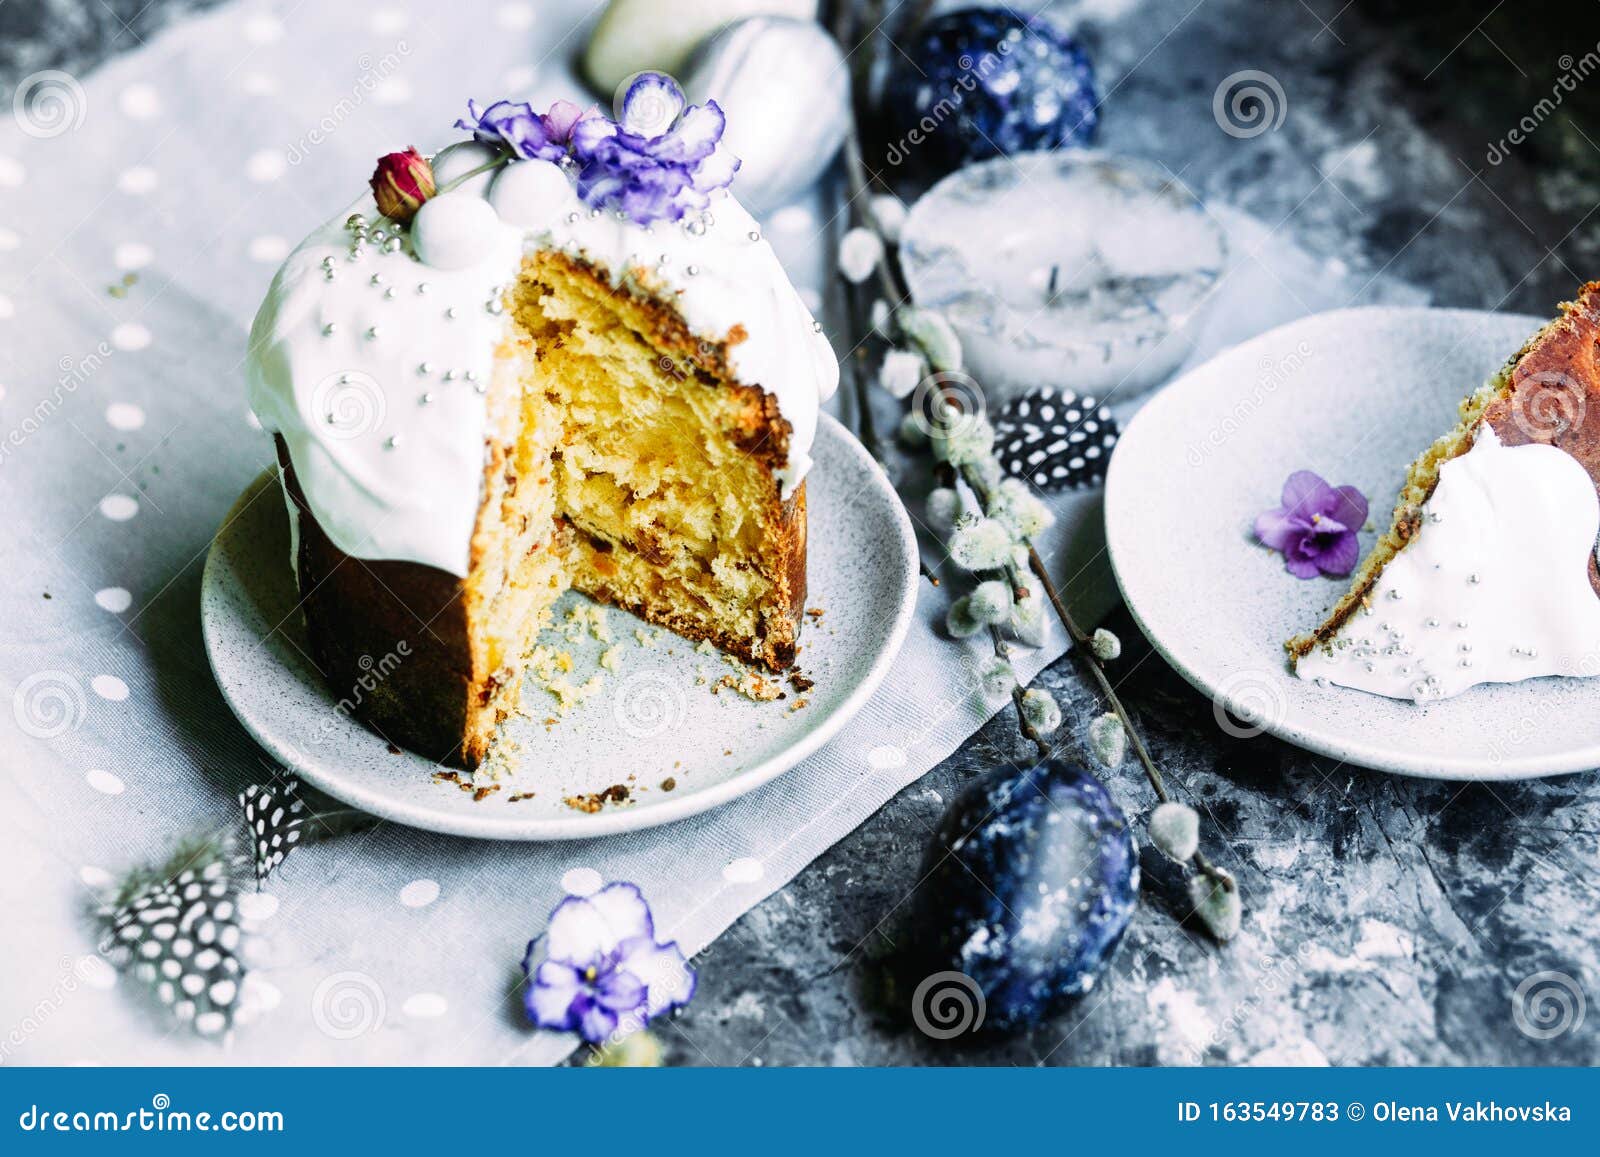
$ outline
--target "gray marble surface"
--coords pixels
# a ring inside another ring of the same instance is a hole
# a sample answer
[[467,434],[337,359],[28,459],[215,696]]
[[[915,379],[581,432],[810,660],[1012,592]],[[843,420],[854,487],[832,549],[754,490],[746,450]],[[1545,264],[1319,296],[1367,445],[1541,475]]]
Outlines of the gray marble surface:
[[[977,770],[1027,755],[1009,710],[731,929],[698,959],[702,987],[691,1009],[659,1031],[671,1064],[1123,1064],[1256,1063],[1415,1064],[1593,1064],[1600,1061],[1600,1009],[1548,1040],[1521,1030],[1513,1013],[1517,987],[1541,972],[1568,976],[1590,1006],[1599,998],[1600,781],[1593,774],[1496,787],[1409,781],[1314,758],[1268,738],[1233,740],[1218,727],[1212,707],[1159,661],[1120,611],[1110,622],[1126,643],[1115,673],[1160,765],[1205,815],[1206,848],[1238,872],[1247,912],[1241,937],[1223,949],[1181,923],[1181,881],[1147,850],[1143,902],[1109,975],[1073,1008],[1011,1041],[931,1041],[907,1022],[908,979],[894,966],[926,841],[946,804]],[[1236,204],[1278,227],[1285,238],[1360,272],[1397,276],[1427,290],[1436,304],[1546,313],[1587,276],[1600,275],[1600,148],[1591,140],[1599,91],[1576,90],[1547,112],[1537,104],[1595,47],[1595,36],[1565,16],[1595,5],[1443,4],[1428,12],[1374,0],[1266,4],[1244,0],[1089,0],[1060,10],[1081,20],[1107,90],[1103,145],[1160,159],[1208,197]],[[192,0],[30,0],[0,5],[0,78],[6,89],[39,68],[87,69],[206,4]],[[1244,68],[1270,72],[1287,96],[1281,128],[1246,141],[1221,133],[1211,115],[1218,81]],[[1069,748],[1099,709],[1070,657],[1041,676],[1067,709]],[[1131,765],[1107,777],[1129,813],[1144,813],[1150,795]],[[1491,148],[1526,116],[1536,127],[1497,164]]]

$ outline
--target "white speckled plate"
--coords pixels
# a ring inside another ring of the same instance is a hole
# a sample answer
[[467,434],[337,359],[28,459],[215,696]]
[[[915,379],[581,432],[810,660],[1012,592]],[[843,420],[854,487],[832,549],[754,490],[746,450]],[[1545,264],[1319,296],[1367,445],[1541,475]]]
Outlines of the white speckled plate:
[[1313,469],[1333,484],[1355,484],[1369,497],[1372,514],[1361,540],[1363,554],[1386,526],[1406,468],[1419,452],[1454,423],[1457,403],[1499,367],[1541,323],[1542,319],[1467,311],[1374,308],[1330,312],[1296,321],[1234,348],[1180,378],[1146,405],[1129,425],[1112,459],[1106,489],[1107,544],[1124,599],[1155,647],[1187,680],[1218,703],[1218,725],[1244,735],[1265,731],[1317,753],[1367,767],[1435,778],[1500,780],[1584,770],[1600,766],[1600,679],[1548,678],[1473,688],[1454,698],[1424,706],[1300,680],[1287,667],[1282,640],[1317,624],[1346,588],[1342,579],[1297,580],[1283,569],[1282,557],[1255,543],[1251,528],[1256,513],[1277,505],[1282,482],[1295,469]]
[[[816,463],[808,481],[809,543],[807,606],[824,612],[805,621],[799,669],[816,682],[801,710],[791,687],[783,700],[758,703],[713,686],[730,668],[720,654],[697,653],[693,645],[619,611],[607,610],[612,634],[624,648],[619,672],[606,672],[599,692],[550,727],[541,721],[558,715],[554,699],[540,687],[524,690],[524,708],[532,717],[511,723],[522,757],[518,774],[480,802],[450,782],[435,782],[433,762],[390,750],[386,742],[342,712],[308,657],[289,564],[288,522],[275,477],[265,473],[242,495],[214,542],[203,579],[202,616],[208,655],[223,693],[244,725],[276,758],[328,793],[362,810],[412,826],[467,836],[526,841],[589,838],[658,825],[704,811],[769,781],[824,745],[870,697],[889,669],[912,620],[918,574],[913,527],[895,492],[863,447],[835,421],[824,414],[813,451]],[[560,615],[580,597],[569,593],[557,609],[558,626],[545,639],[572,653],[574,683],[594,674],[602,644],[591,637],[569,642],[559,628]],[[587,815],[564,804],[565,797],[597,792],[619,783],[629,784],[634,800]],[[634,637],[639,629],[655,640],[649,646]]]

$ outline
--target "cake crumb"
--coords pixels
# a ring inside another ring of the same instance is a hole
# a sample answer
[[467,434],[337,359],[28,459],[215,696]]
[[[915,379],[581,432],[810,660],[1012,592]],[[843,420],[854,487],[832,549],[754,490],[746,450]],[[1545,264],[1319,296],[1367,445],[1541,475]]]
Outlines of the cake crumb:
[[668,777],[660,783],[660,789],[664,792],[670,792],[674,790],[677,785],[675,777]]
[[492,794],[500,790],[502,785],[497,783],[474,788],[473,793],[474,802],[480,802]]
[[603,651],[598,660],[600,666],[605,669],[614,672],[621,670],[622,648],[620,644],[615,644]]
[[785,698],[785,694],[777,681],[747,667],[733,656],[724,656],[725,660],[737,675],[724,674],[717,682],[713,689],[713,694],[726,687],[754,701],[764,702]]
[[824,609],[814,607],[806,610],[806,615],[814,619],[821,619],[825,613]]
[[700,654],[714,655],[718,652],[713,644],[708,640],[703,639],[696,646],[695,651]]
[[586,814],[595,814],[601,811],[608,802],[624,803],[629,801],[631,789],[623,784],[615,784],[601,791],[564,797],[563,802],[568,807]]
[[524,791],[515,793],[507,797],[508,802],[521,802],[530,799],[535,798],[536,793],[531,791]]
[[796,669],[792,669],[788,675],[788,680],[795,691],[800,694],[808,692],[814,688],[816,682]]
[[636,639],[640,645],[649,648],[655,648],[658,644],[660,636],[659,632],[653,632],[640,628],[635,630],[634,634]]
[[564,676],[551,680],[546,688],[557,698],[559,711],[564,714],[594,696],[603,686],[603,676],[595,675],[582,684],[575,684]]

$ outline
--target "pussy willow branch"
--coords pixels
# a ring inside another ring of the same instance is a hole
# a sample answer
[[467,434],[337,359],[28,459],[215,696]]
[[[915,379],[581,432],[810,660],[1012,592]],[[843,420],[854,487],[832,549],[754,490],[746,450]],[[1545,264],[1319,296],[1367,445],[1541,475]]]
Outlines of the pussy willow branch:
[[[1068,610],[1035,547],[1028,543],[1029,569],[1039,580],[1052,608],[1074,644],[1074,653],[1088,669],[1103,702],[1117,718],[1156,798],[1163,804],[1171,799],[1161,774],[1085,633]],[[843,148],[850,219],[859,224],[869,222],[869,179],[861,153],[858,124],[866,99],[871,55],[853,42],[848,3],[837,4],[833,33],[852,58],[852,111]],[[908,293],[886,246],[884,258],[876,264],[879,284],[886,300],[897,304],[907,299]],[[1230,892],[1237,886],[1231,875],[1212,864],[1198,849],[1191,859],[1196,869]],[[1022,709],[1022,687],[1014,685],[1013,696],[1023,734],[1037,745],[1042,756],[1050,755],[1050,747],[1027,721]],[[986,511],[991,503],[990,496],[973,469],[963,468],[961,476]],[[864,377],[858,366],[854,375],[862,414],[871,415]],[[997,657],[1008,661],[1010,648],[996,626],[989,628]],[[859,287],[846,284],[853,321],[858,315]],[[953,406],[959,402],[941,387],[939,400]],[[925,564],[922,573],[932,576]]]

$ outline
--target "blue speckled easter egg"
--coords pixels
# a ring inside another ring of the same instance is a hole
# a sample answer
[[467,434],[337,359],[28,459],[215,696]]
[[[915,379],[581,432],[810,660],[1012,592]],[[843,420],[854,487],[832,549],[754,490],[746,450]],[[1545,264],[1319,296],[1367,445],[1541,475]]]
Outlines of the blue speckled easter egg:
[[951,12],[926,22],[893,59],[884,98],[887,160],[894,165],[905,163],[930,176],[943,175],[977,159],[1024,151],[1088,145],[1094,138],[1099,121],[1098,98],[1091,62],[1079,44],[1046,17],[1023,17],[1005,8],[977,8]]
[[1127,819],[1098,779],[1081,767],[1061,760],[1047,760],[1024,769],[1009,766],[994,769],[973,782],[949,807],[926,854],[916,906],[915,929],[919,943],[918,964],[932,972],[949,969],[967,974],[984,994],[984,1030],[1007,1033],[1037,1023],[1069,998],[1088,991],[1110,960],[1133,914],[1139,877],[1136,850]]

